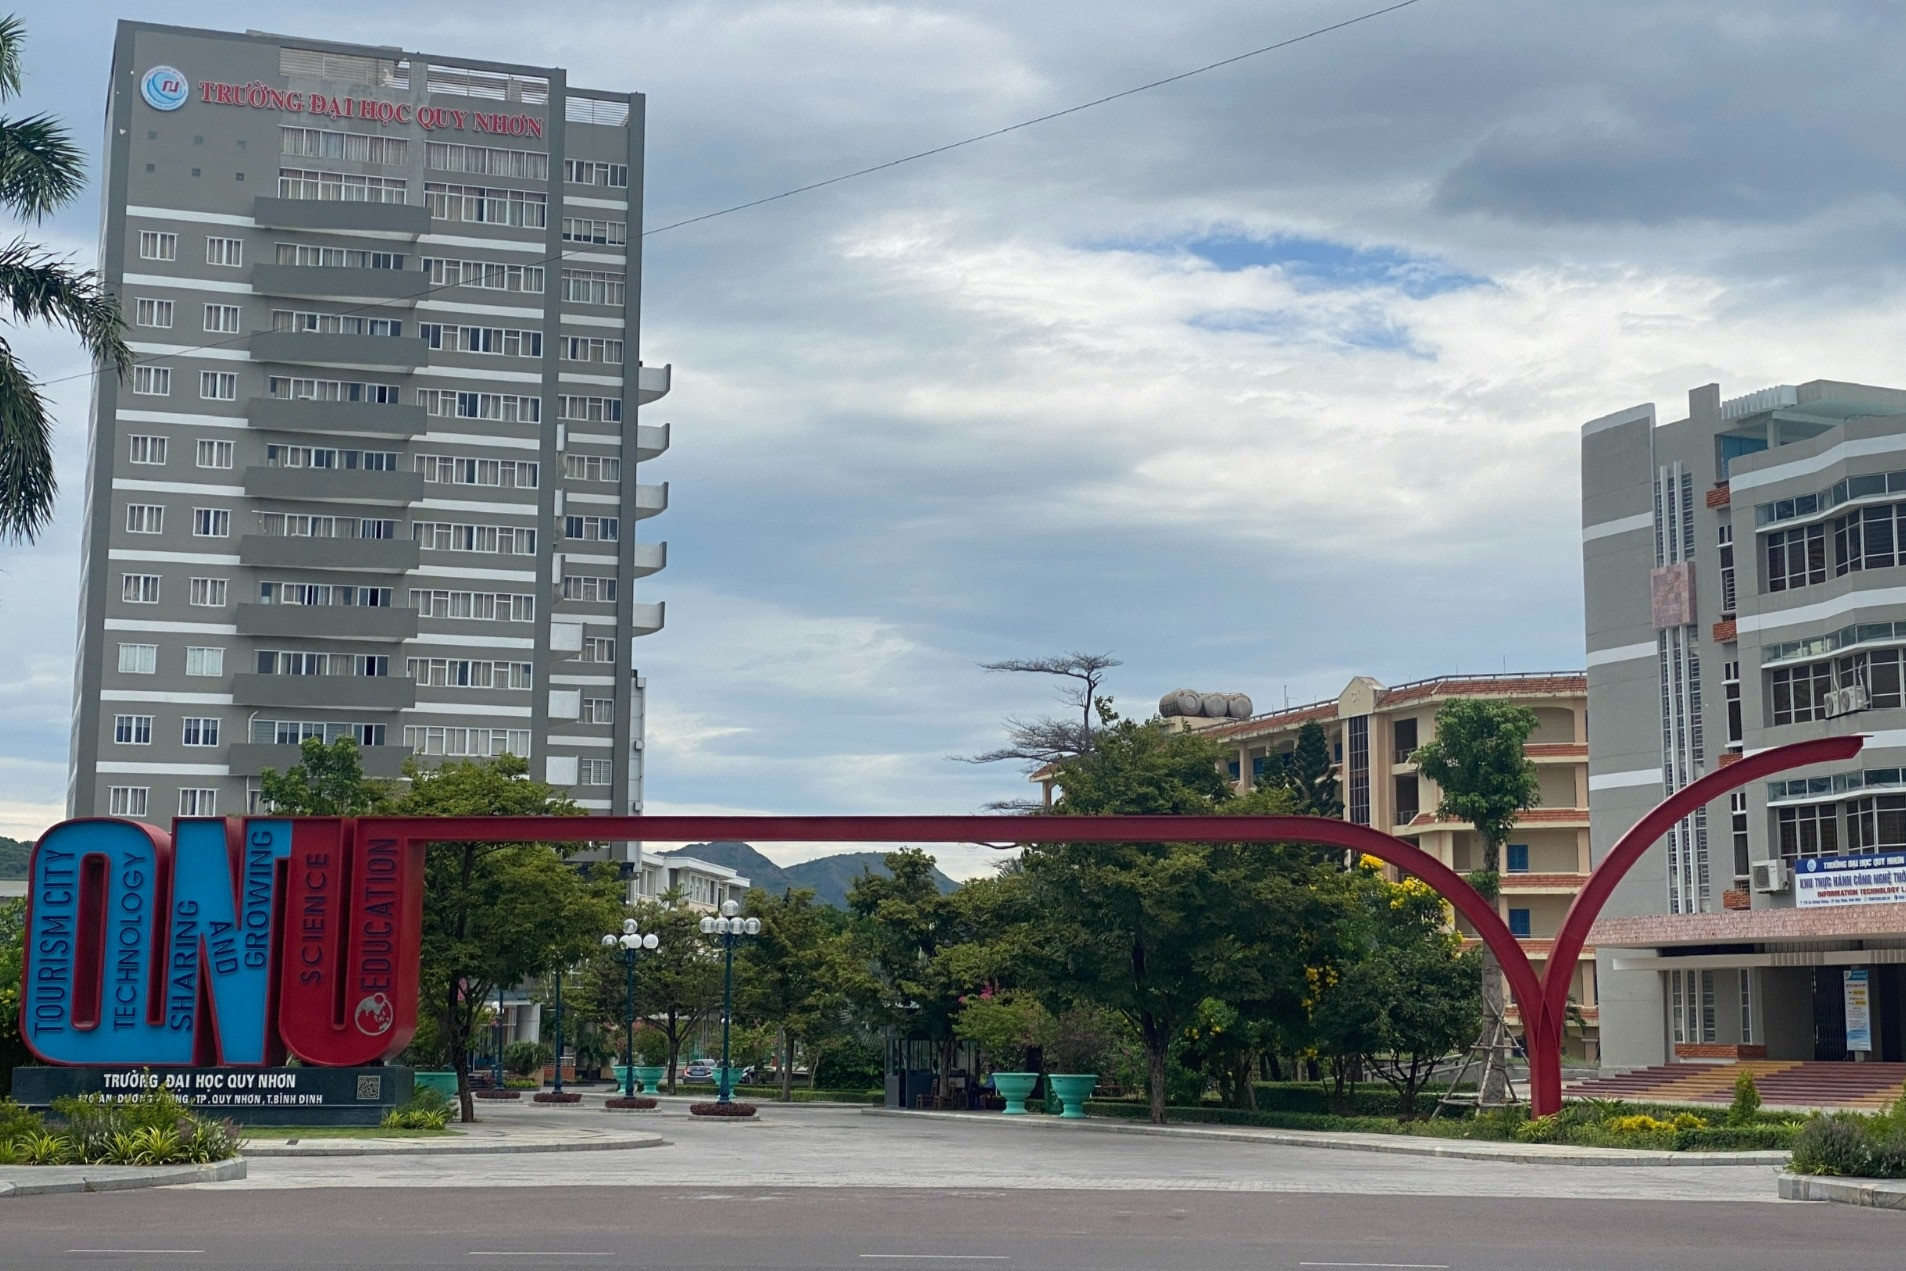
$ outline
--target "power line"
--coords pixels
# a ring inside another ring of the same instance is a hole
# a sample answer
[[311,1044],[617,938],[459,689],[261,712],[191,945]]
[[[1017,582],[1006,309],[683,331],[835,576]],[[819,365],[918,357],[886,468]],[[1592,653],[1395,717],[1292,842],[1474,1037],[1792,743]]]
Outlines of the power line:
[[[643,238],[743,211],[982,142],[1175,83],[1354,26],[1417,4],[1421,0],[1402,1],[1169,76],[993,130],[771,195],[644,230]],[[240,334],[224,341],[208,342],[148,359],[135,359],[134,366],[157,365],[169,360],[249,341],[250,334]],[[461,283],[446,283],[422,290],[405,301],[376,301],[339,311],[339,317],[409,304],[442,291],[460,289]],[[587,250],[575,247],[530,262],[535,266],[558,265],[566,256]],[[88,371],[40,382],[44,386],[97,376],[99,367]]]
[[1420,0],[1400,0],[1400,2],[1157,80],[1007,126],[775,194],[684,219],[643,231],[642,238],[746,210],[985,141],[1180,81],[1329,34],[1410,7]]

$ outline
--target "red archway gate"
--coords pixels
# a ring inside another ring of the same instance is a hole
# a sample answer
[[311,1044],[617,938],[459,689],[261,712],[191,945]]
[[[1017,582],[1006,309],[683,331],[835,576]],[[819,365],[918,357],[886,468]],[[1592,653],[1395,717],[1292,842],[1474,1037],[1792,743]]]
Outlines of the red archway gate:
[[1307,842],[1355,850],[1415,875],[1448,901],[1496,956],[1522,1016],[1533,1109],[1540,1116],[1561,1108],[1561,1047],[1572,974],[1590,928],[1620,879],[1674,823],[1730,790],[1777,772],[1852,757],[1865,740],[1853,735],[1773,748],[1716,770],[1672,795],[1631,828],[1592,871],[1564,919],[1541,977],[1494,907],[1448,866],[1414,845],[1380,831],[1340,820],[1295,816],[642,816],[181,820],[171,833],[131,822],[84,819],[55,826],[39,839],[31,865],[23,1030],[28,1046],[49,1063],[86,1066],[118,1061],[160,1066],[211,1062],[272,1063],[280,1041],[310,1065],[341,1067],[387,1061],[404,1048],[415,1021],[424,846],[435,841],[597,842],[626,840],[883,843]]

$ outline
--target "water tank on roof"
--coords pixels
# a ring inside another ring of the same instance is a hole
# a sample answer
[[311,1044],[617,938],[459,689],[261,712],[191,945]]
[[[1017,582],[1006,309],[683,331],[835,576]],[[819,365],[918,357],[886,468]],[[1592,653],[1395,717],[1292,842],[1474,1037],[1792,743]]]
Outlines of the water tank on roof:
[[1227,713],[1230,718],[1239,719],[1249,719],[1253,713],[1253,704],[1248,695],[1240,693],[1225,694],[1227,701]]
[[1201,693],[1195,690],[1181,689],[1166,694],[1160,700],[1158,709],[1161,716],[1170,718],[1249,719],[1253,712],[1253,704],[1248,695],[1237,693]]
[[1159,708],[1160,715],[1166,717],[1196,717],[1201,711],[1202,695],[1193,690],[1181,689],[1168,693],[1160,699]]

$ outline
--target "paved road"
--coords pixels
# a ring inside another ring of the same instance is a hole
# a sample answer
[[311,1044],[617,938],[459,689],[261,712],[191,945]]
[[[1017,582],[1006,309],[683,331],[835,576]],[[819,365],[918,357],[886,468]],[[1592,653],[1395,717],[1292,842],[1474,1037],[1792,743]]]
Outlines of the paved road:
[[[1446,1268],[1461,1271],[1898,1271],[1906,1215],[1825,1205],[1290,1195],[1122,1191],[700,1188],[530,1189],[239,1191],[216,1187],[0,1202],[0,1261],[11,1271],[34,1271],[108,1263],[141,1268],[265,1268],[299,1271],[340,1268],[636,1268],[642,1271],[882,1271],[1307,1271],[1311,1268]],[[733,1163],[738,1177],[761,1159],[738,1144]],[[573,1162],[584,1177],[596,1165],[585,1153]]]
[[614,1114],[588,1109],[485,1108],[482,1115],[499,1123],[612,1125],[663,1135],[671,1146],[636,1151],[465,1158],[440,1157],[255,1159],[246,1181],[216,1185],[219,1190],[327,1187],[577,1187],[684,1186],[726,1188],[742,1182],[778,1187],[1175,1190],[1610,1199],[1767,1201],[1775,1195],[1772,1167],[1591,1167],[1446,1160],[1327,1149],[1130,1136],[1083,1127],[864,1116],[852,1109],[768,1106],[757,1124],[716,1123],[687,1115],[684,1103],[653,1114]]

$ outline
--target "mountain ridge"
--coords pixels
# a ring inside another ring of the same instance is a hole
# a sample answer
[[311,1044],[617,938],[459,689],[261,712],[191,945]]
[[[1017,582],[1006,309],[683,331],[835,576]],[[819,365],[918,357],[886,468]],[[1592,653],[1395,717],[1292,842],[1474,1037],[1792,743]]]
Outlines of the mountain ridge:
[[[865,870],[882,875],[888,874],[882,859],[885,853],[872,851],[848,852],[819,857],[784,867],[777,865],[747,842],[726,840],[691,845],[657,854],[664,857],[685,856],[734,869],[750,879],[751,886],[778,894],[793,888],[811,888],[822,903],[845,909],[848,888]],[[944,894],[957,889],[958,883],[935,868],[935,880]]]

